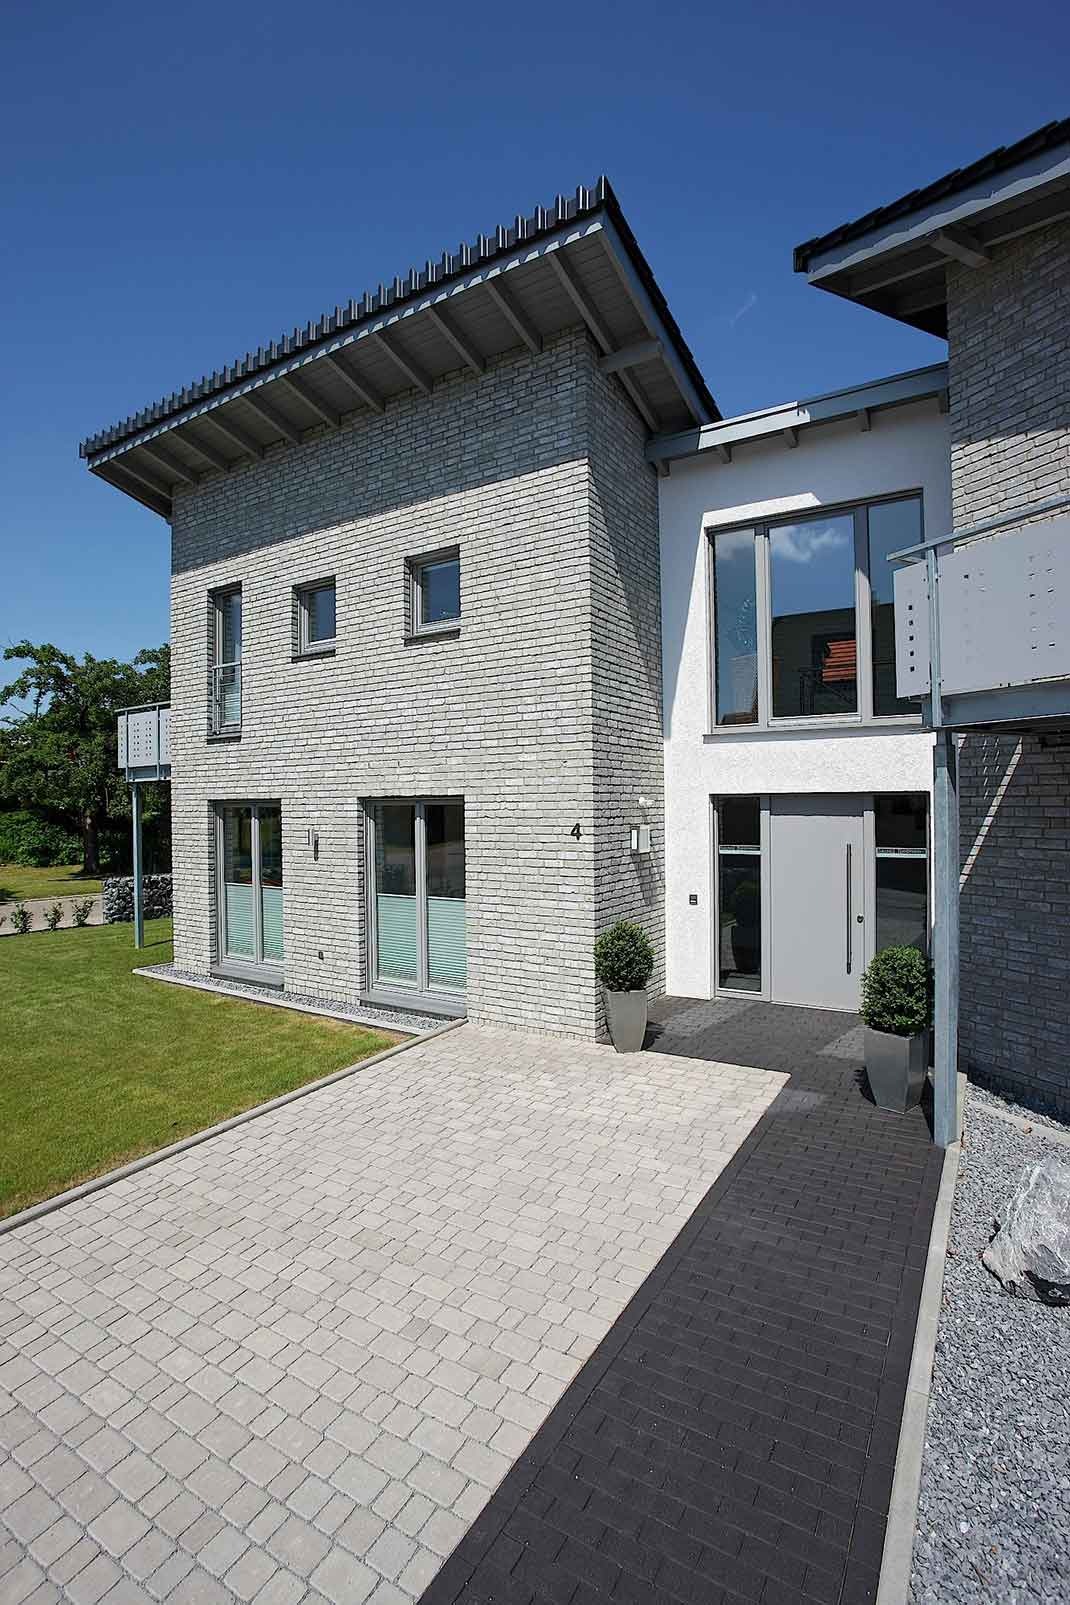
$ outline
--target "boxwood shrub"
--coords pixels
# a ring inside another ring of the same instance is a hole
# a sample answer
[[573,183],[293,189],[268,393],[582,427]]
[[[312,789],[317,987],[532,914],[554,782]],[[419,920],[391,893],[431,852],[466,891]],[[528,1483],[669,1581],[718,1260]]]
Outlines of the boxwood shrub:
[[596,978],[609,991],[630,991],[645,989],[653,971],[655,961],[652,947],[646,932],[637,923],[620,920],[598,937],[594,949]]
[[862,975],[860,1013],[865,1024],[873,1029],[900,1036],[913,1036],[927,1029],[932,1023],[932,969],[927,957],[914,946],[889,946],[877,954]]

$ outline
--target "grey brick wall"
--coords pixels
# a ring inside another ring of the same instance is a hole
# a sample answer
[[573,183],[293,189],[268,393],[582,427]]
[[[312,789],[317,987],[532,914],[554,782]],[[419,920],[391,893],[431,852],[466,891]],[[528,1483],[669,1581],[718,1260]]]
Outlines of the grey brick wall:
[[[1044,746],[1038,736],[983,735],[968,736],[960,754],[962,846],[960,1051],[970,1074],[1019,1096],[1070,1111],[1070,749]],[[1045,227],[995,252],[993,261],[980,271],[949,263],[948,286],[952,484],[955,520],[958,527],[1070,492],[1070,222]]]
[[[507,356],[480,378],[461,374],[336,433],[328,431],[176,498],[172,576],[173,709],[172,720],[176,959],[186,968],[205,973],[215,960],[212,803],[228,799],[281,800],[283,817],[286,984],[307,994],[354,999],[364,987],[363,800],[378,796],[463,795],[466,809],[469,1014],[475,1019],[591,1037],[601,1026],[591,950],[600,921],[612,910],[644,917],[661,939],[660,872],[653,891],[621,857],[614,785],[660,799],[660,758],[656,503],[653,473],[642,460],[642,432],[579,330],[534,356]],[[243,724],[240,742],[207,741],[207,592],[234,582],[243,589]],[[406,641],[404,560],[456,542],[462,554],[462,625],[454,639]],[[337,585],[338,645],[333,657],[293,660],[293,586],[334,574]],[[601,735],[627,677],[637,737],[629,747],[619,720],[611,738]],[[622,598],[609,659],[601,632]],[[603,872],[619,881],[607,902],[595,890]],[[310,826],[319,831],[319,859],[306,844]]]

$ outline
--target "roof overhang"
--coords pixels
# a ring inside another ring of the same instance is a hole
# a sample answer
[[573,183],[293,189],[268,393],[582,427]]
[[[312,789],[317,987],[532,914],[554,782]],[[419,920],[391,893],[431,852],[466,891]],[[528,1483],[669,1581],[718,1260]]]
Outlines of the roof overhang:
[[569,327],[585,325],[598,349],[603,370],[614,374],[652,434],[718,418],[720,414],[606,180],[478,240],[343,307],[82,443],[80,450],[91,471],[167,518],[175,490],[250,463],[279,442],[296,446],[311,431],[339,428],[356,415],[380,413],[401,394],[432,393],[437,382],[463,368],[480,375],[494,358],[519,347],[538,353],[546,342]]
[[948,377],[947,364],[938,364],[816,397],[715,422],[676,433],[655,436],[647,443],[646,457],[666,473],[674,460],[708,454],[713,460],[728,464],[736,447],[755,441],[779,442],[788,447],[797,447],[804,432],[818,425],[853,419],[862,432],[871,429],[875,413],[934,397],[942,410],[946,410]]
[[1049,125],[1011,147],[1002,147],[968,167],[796,248],[794,270],[806,273],[809,283],[936,335],[947,336],[946,267],[949,260],[983,270],[994,247],[1070,214],[1070,120]]

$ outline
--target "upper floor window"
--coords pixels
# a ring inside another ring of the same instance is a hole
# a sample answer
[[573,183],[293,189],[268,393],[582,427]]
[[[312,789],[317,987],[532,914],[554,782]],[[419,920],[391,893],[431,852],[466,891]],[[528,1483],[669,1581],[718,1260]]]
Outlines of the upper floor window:
[[460,620],[461,609],[460,586],[460,555],[456,547],[411,560],[408,565],[411,589],[410,604],[410,632],[414,634],[429,633],[444,629],[456,628]]
[[329,651],[335,647],[336,631],[336,582],[332,579],[297,588],[298,653],[305,654]]
[[711,532],[714,624],[714,698],[717,726],[759,726],[831,718],[852,722],[917,714],[914,704],[896,697],[892,571],[888,553],[921,541],[921,496],[912,495],[738,529]]
[[241,696],[242,617],[242,594],[240,585],[213,592],[210,599],[212,627],[212,661],[210,673],[210,727],[213,735],[240,731],[242,719]]

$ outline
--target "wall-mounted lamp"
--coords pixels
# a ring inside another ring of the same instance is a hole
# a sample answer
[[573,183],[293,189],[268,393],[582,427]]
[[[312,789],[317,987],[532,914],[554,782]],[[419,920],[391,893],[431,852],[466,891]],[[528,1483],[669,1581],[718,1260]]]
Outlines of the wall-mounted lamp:
[[647,824],[635,824],[630,827],[630,850],[633,854],[646,855],[651,854],[651,827]]
[[306,837],[307,845],[311,848],[314,861],[318,861],[319,853],[319,831],[311,826],[306,833]]

